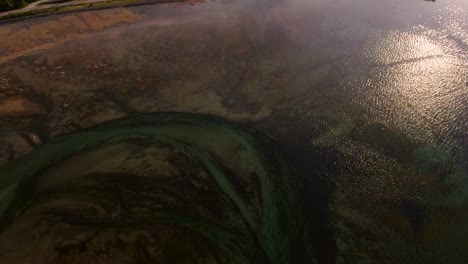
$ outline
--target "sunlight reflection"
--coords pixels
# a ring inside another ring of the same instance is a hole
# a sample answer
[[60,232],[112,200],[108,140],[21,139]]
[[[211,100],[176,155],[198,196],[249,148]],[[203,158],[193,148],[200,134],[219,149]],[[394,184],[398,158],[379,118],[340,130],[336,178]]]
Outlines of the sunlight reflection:
[[435,40],[426,35],[409,32],[402,33],[396,32],[378,37],[368,43],[364,51],[364,56],[373,75],[377,74],[379,78],[374,78],[367,84],[373,86],[371,92],[367,94],[367,100],[381,118],[407,132],[424,130],[425,136],[418,132],[417,138],[436,139],[438,134],[443,134],[448,130],[447,125],[449,120],[456,118],[457,109],[463,109],[463,89],[459,88],[463,86],[463,78],[467,75],[467,70],[460,58],[452,55],[453,49],[449,50],[451,43],[439,40]]

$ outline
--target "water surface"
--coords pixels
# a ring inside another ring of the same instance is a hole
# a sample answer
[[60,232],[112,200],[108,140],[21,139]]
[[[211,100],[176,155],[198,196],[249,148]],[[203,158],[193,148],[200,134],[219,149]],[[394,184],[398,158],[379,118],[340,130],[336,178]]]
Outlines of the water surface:
[[264,131],[276,140],[300,184],[300,193],[315,239],[311,244],[320,263],[466,263],[468,179],[468,3],[462,0],[447,1],[297,0],[218,0],[192,4],[163,4],[34,18],[0,26],[0,160],[4,163],[18,158],[51,138],[110,120],[143,112],[183,112],[207,114],[242,123]]

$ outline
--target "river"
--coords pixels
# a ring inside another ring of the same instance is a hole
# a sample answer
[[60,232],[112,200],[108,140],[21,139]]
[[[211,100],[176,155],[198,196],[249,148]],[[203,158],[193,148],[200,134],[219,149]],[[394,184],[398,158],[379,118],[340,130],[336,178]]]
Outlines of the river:
[[76,132],[109,121],[142,113],[165,112],[182,112],[215,116],[263,131],[273,139],[287,161],[295,178],[299,182],[298,193],[312,232],[312,251],[319,263],[464,263],[468,262],[466,221],[468,217],[468,18],[468,2],[461,0],[410,0],[379,1],[371,0],[217,0],[140,6],[41,17],[0,25],[0,162],[7,165],[60,135]]

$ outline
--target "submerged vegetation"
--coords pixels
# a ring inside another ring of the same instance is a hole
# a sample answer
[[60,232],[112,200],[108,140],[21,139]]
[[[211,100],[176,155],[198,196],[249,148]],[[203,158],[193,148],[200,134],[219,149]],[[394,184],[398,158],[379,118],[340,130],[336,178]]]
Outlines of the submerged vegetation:
[[[72,260],[62,248],[77,252],[81,244],[91,247],[94,242],[104,239],[111,244],[117,243],[113,236],[106,236],[104,230],[112,231],[120,237],[132,230],[145,233],[151,241],[138,240],[136,245],[145,252],[162,252],[144,256],[150,262],[166,258],[163,263],[179,263],[180,254],[195,262],[218,259],[217,263],[237,264],[260,263],[268,264],[313,263],[309,245],[308,229],[297,199],[296,184],[286,164],[271,139],[260,131],[245,128],[213,117],[178,113],[154,113],[130,117],[101,124],[95,127],[62,136],[42,145],[27,155],[0,168],[0,187],[4,194],[0,202],[0,226],[5,235],[23,220],[32,221],[31,234],[43,230],[51,230],[42,238],[62,241],[66,238],[55,228],[61,223],[78,230],[72,235],[75,242],[70,245],[60,242],[52,254]],[[96,166],[90,169],[78,168],[83,160],[87,164],[90,158]],[[39,218],[31,217],[30,212],[39,212]],[[76,257],[87,258],[86,253],[81,252]],[[150,239],[158,235],[158,244]],[[42,239],[35,241],[40,248]]]

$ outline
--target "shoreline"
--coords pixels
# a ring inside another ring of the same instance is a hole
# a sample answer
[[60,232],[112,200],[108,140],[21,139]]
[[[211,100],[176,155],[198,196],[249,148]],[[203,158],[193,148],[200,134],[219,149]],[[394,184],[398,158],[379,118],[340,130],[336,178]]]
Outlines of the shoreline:
[[[17,17],[9,17],[9,15],[3,16],[0,15],[0,25],[18,22],[28,19],[45,17],[49,16],[67,14],[88,11],[92,11],[109,9],[116,8],[122,8],[138,6],[151,5],[157,4],[178,3],[184,2],[186,0],[138,0],[134,1],[128,1],[128,3],[123,3],[117,4],[108,3],[107,5],[97,6],[90,6],[91,4],[70,5],[52,8],[35,10],[17,14]],[[55,9],[59,8],[66,9],[64,8],[76,7],[76,9],[58,11]],[[38,12],[32,14],[28,15],[29,12]],[[96,2],[96,4],[100,3],[102,4],[107,2]],[[84,6],[82,8],[78,7],[82,5]]]

